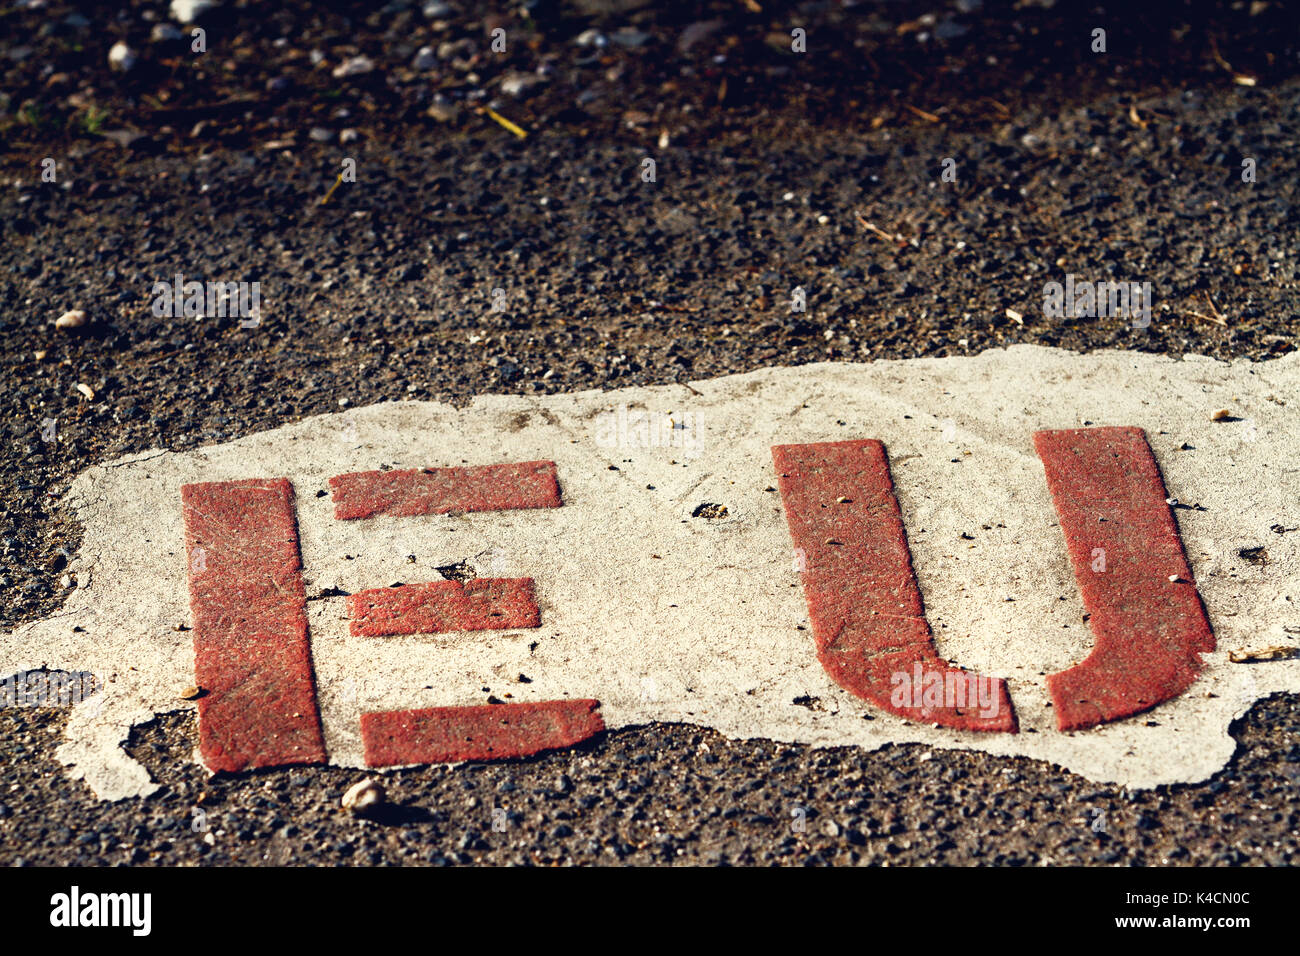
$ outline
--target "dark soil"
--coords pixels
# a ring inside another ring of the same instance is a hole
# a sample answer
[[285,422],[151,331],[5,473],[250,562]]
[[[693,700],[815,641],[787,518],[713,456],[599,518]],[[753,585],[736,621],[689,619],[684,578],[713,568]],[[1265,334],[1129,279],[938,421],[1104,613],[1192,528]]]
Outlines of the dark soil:
[[192,715],[168,715],[137,729],[127,750],[168,786],[147,800],[100,805],[80,784],[71,784],[51,755],[65,719],[47,708],[0,716],[0,776],[21,786],[0,797],[0,861],[9,864],[305,865],[326,862],[365,864],[593,864],[1080,865],[1296,865],[1300,858],[1294,834],[1300,822],[1300,698],[1289,695],[1259,703],[1234,729],[1240,749],[1228,767],[1204,784],[1134,792],[1095,783],[1041,762],[902,745],[872,753],[728,739],[696,727],[665,725],[623,730],[576,748],[521,762],[405,770],[383,775],[390,805],[373,820],[353,818],[340,808],[339,797],[366,773],[336,768],[268,770],[240,778],[211,777],[190,759],[196,733]]

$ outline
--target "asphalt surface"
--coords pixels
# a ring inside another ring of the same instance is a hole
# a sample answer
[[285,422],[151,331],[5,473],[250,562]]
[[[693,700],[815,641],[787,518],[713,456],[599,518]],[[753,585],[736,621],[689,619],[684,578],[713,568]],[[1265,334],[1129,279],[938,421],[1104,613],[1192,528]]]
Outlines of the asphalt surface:
[[[61,3],[0,11],[0,340],[3,344],[0,627],[57,613],[80,534],[58,498],[81,468],[133,451],[194,448],[331,410],[405,398],[462,401],[482,392],[536,393],[676,381],[809,361],[969,354],[1015,342],[1265,359],[1296,348],[1297,94],[1295,20],[1280,3],[978,9],[913,3],[777,5],[590,4],[426,18],[420,8],[288,4],[224,6],[207,25],[208,53],[150,39],[149,4],[74,7]],[[1299,700],[1282,696],[1259,704],[1236,729],[1241,745],[1233,763],[1210,782],[1127,795],[1042,764],[906,746],[870,753],[735,741],[679,725],[616,732],[571,751],[506,765],[402,771],[384,778],[398,810],[378,821],[356,821],[336,808],[358,772],[312,768],[211,779],[193,763],[194,723],[176,714],[137,729],[130,749],[166,787],[147,801],[100,805],[53,761],[63,715],[46,709],[0,709],[0,863],[606,863],[1290,863],[1296,856]],[[1118,319],[1047,319],[1041,309],[1043,283],[1066,275],[1151,282],[1155,305],[1149,330]],[[151,287],[180,273],[189,278],[262,283],[262,323],[154,317]],[[139,51],[131,73],[110,73],[107,50],[120,38]],[[53,319],[79,307],[93,319],[82,331],[55,330]],[[808,53],[788,52],[789,28],[808,29]],[[358,172],[321,204],[348,157]],[[478,108],[485,105],[528,132],[522,140]],[[370,58],[369,72],[335,77],[357,55]],[[1107,29],[1107,54],[1088,49],[1096,26]],[[41,182],[42,158],[56,159],[58,183]],[[489,49],[495,27],[507,30],[507,53]],[[790,312],[794,287],[806,290],[808,311]],[[940,181],[944,158],[956,160],[957,182]],[[492,290],[505,289],[507,311],[492,312]],[[1245,158],[1256,160],[1257,182],[1240,179]],[[493,832],[493,808],[506,810],[506,830]],[[427,45],[437,66],[411,65]]]

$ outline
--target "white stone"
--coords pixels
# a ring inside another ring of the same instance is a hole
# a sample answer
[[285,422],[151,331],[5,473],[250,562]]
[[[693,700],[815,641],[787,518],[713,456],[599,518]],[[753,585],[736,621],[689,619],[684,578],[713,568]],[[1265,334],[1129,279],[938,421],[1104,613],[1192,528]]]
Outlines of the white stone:
[[88,313],[85,310],[77,309],[65,312],[54,321],[55,327],[62,330],[72,330],[85,327],[89,321]]
[[196,22],[206,14],[220,5],[218,0],[171,0],[169,14],[173,20],[179,23],[187,24]]
[[119,41],[110,48],[108,59],[110,68],[119,72],[129,72],[138,63],[138,58],[133,50],[123,41]]
[[371,59],[365,56],[355,56],[345,61],[333,70],[332,75],[336,78],[344,78],[368,74],[374,70],[375,64]]
[[342,799],[342,806],[356,815],[364,815],[383,805],[386,801],[386,793],[382,785],[372,779],[367,779],[352,786],[344,795]]

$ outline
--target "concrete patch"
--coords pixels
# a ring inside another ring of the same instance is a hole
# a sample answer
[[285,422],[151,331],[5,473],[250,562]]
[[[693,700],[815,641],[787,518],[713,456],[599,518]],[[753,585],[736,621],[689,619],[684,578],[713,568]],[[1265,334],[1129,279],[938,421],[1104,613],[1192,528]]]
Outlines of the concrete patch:
[[[106,800],[147,793],[154,784],[120,748],[132,725],[159,712],[196,706],[180,696],[196,675],[189,603],[182,485],[287,478],[295,492],[308,625],[326,753],[333,764],[365,766],[360,715],[462,706],[596,700],[606,727],[672,720],[711,726],[728,735],[867,747],[907,741],[1042,758],[1090,777],[1137,787],[1202,779],[1221,768],[1234,747],[1227,726],[1262,695],[1300,688],[1300,659],[1230,663],[1232,651],[1300,642],[1299,355],[1258,364],[1119,352],[1079,355],[1030,345],[973,357],[771,369],[691,384],[540,397],[482,396],[464,411],[433,403],[390,403],[324,416],[188,453],[151,452],[89,469],[75,480],[64,498],[86,530],[81,552],[69,567],[79,584],[59,614],[0,637],[0,674],[46,667],[93,671],[108,680],[104,691],[74,707],[60,757]],[[1189,565],[1218,643],[1185,693],[1144,713],[1088,730],[1058,731],[1046,678],[1088,658],[1094,642],[1033,433],[1095,426],[1142,428],[1165,480]],[[877,439],[885,448],[927,618],[940,659],[1007,683],[1020,732],[986,733],[909,721],[873,706],[836,683],[818,662],[800,568],[773,466],[772,446]],[[563,505],[529,510],[433,513],[336,519],[329,479],[362,472],[530,463],[554,461]],[[365,637],[350,633],[347,595],[400,583],[436,582],[452,576],[533,579],[541,627]]]

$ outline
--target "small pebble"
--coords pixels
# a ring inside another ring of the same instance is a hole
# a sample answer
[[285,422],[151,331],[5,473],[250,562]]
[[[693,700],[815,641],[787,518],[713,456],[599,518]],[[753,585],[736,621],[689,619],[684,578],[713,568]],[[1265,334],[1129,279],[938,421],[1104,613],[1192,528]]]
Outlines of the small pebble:
[[460,113],[460,107],[443,99],[435,99],[426,110],[426,115],[439,122],[447,123],[456,120]]
[[88,312],[78,309],[66,312],[56,319],[54,324],[56,328],[64,330],[78,329],[87,325],[89,320]]
[[172,19],[180,23],[191,23],[195,22],[208,12],[220,5],[217,0],[172,0],[169,9],[169,14]]
[[1212,414],[1211,419],[1213,421],[1222,421],[1231,417],[1231,412],[1227,409],[1220,409]]
[[544,82],[541,78],[531,74],[513,73],[504,78],[500,85],[501,94],[517,97],[524,96],[535,87]]
[[113,70],[124,73],[132,70],[138,61],[136,54],[125,42],[119,41],[110,48],[108,56],[109,67]]
[[425,46],[420,48],[412,62],[412,69],[423,71],[435,69],[439,63],[432,47]]
[[376,781],[372,779],[367,779],[352,786],[344,795],[342,799],[342,806],[357,816],[364,816],[375,811],[386,803],[386,793],[383,787]]
[[348,59],[335,68],[332,74],[334,78],[344,78],[368,74],[376,68],[372,60],[364,56],[357,56]]
[[190,685],[183,689],[180,693],[180,698],[187,700],[194,700],[202,695],[202,691],[198,686]]
[[159,23],[154,26],[149,37],[152,43],[165,43],[178,42],[184,39],[184,34],[178,27],[171,23]]

